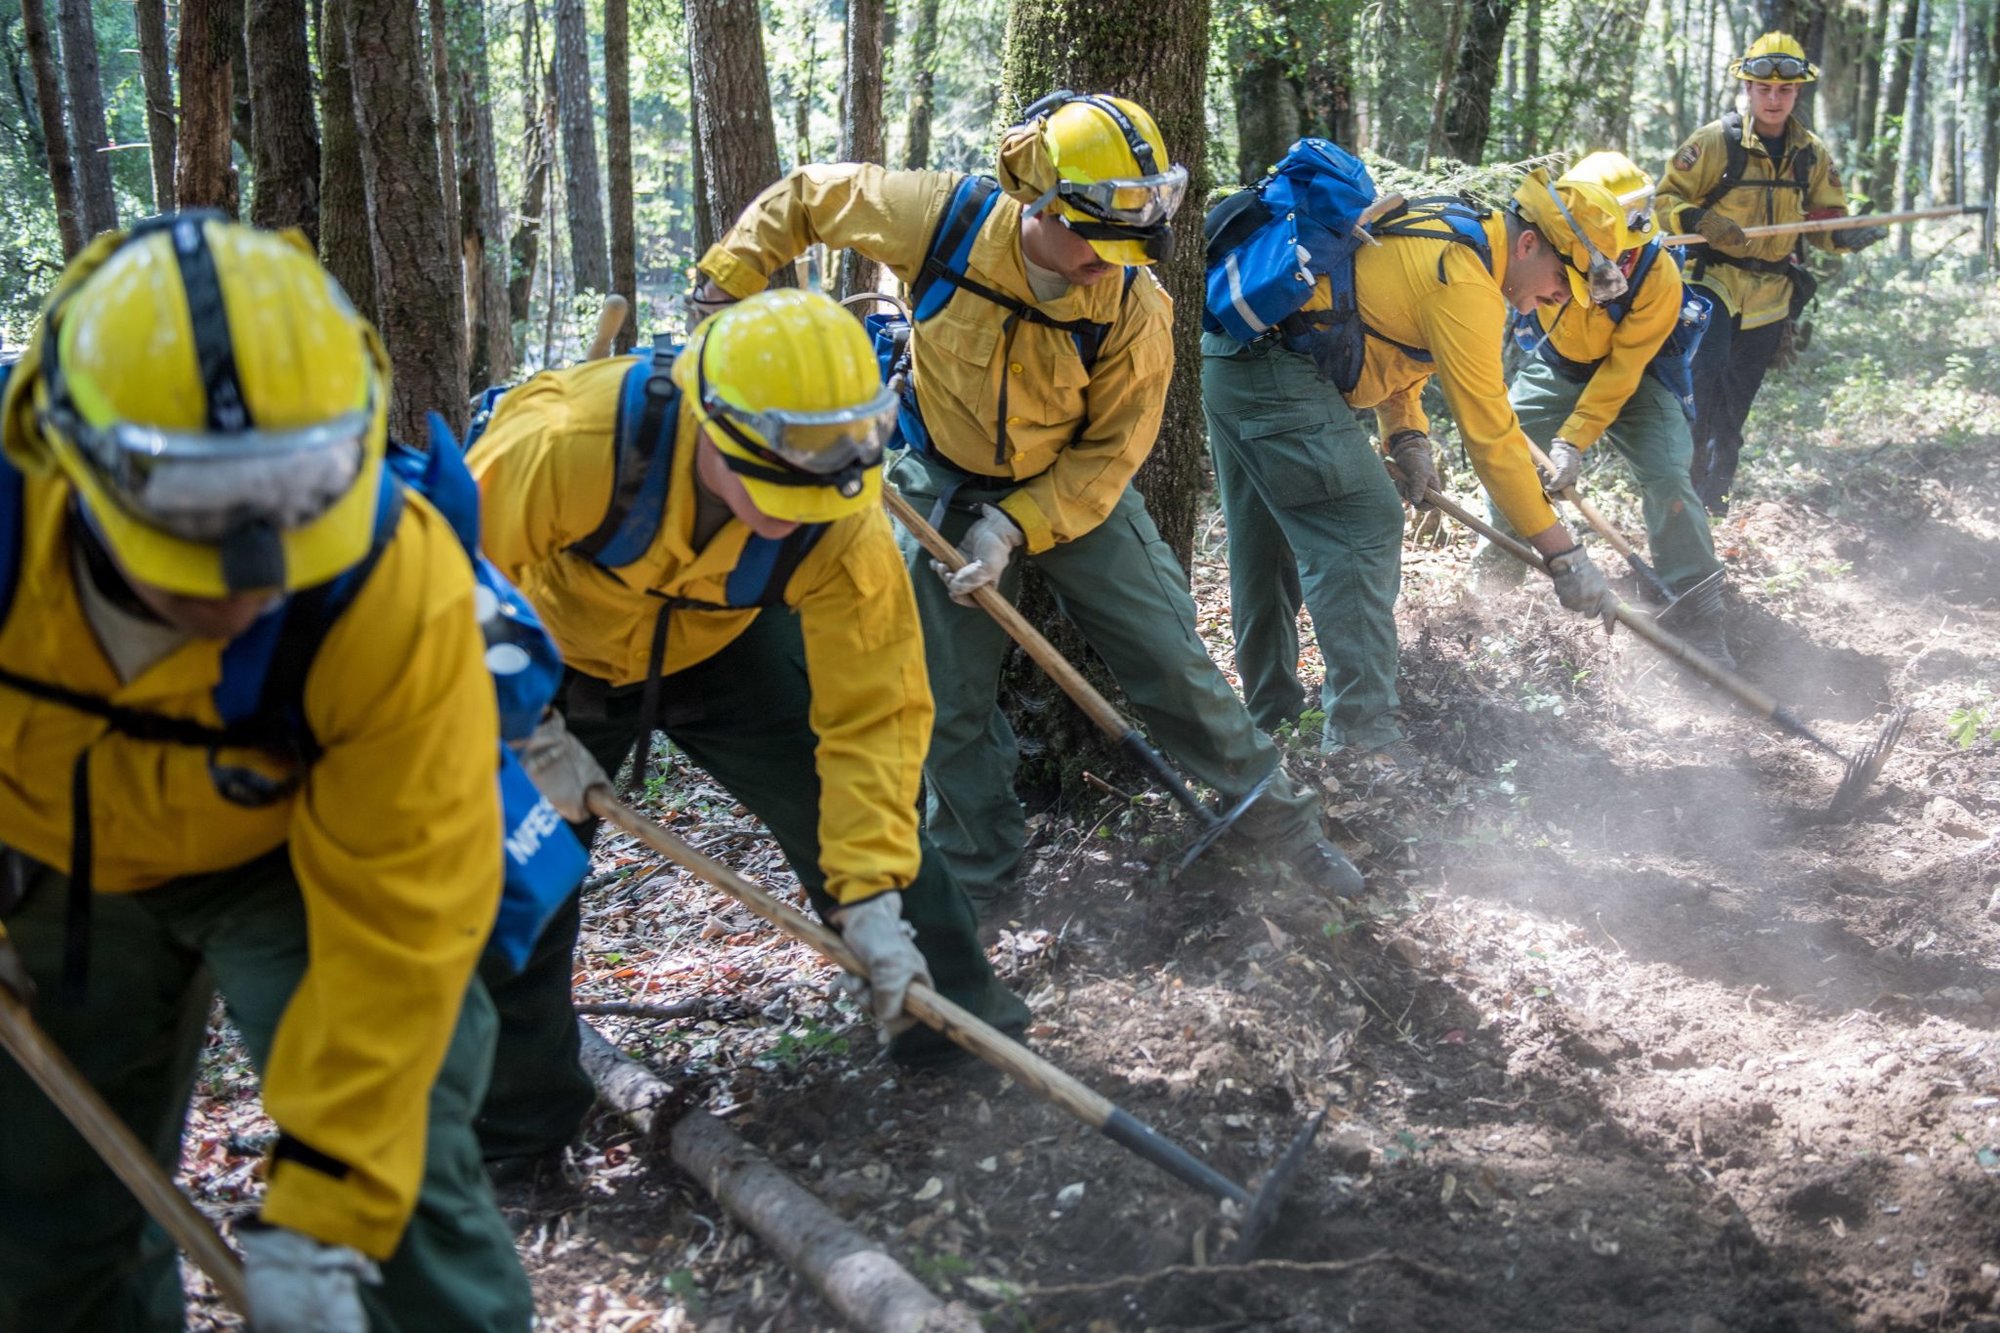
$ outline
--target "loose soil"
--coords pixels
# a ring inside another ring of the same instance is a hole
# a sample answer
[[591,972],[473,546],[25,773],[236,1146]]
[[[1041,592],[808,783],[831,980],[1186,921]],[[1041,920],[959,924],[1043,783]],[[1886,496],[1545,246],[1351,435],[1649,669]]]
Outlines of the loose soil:
[[[1747,504],[1720,525],[1742,669],[1852,752],[1900,705],[1916,709],[1902,744],[1852,820],[1826,818],[1840,765],[1682,676],[1641,643],[1565,617],[1542,586],[1474,588],[1467,542],[1407,549],[1401,681],[1422,772],[1388,784],[1293,741],[1292,771],[1319,786],[1339,837],[1370,873],[1366,901],[1332,907],[1239,847],[1163,884],[1150,866],[1188,831],[1158,797],[1101,794],[1039,812],[1023,887],[990,924],[996,962],[1035,1008],[1034,1047],[1237,1179],[1255,1180],[1315,1108],[1332,1112],[1256,1264],[1225,1265],[1234,1217],[981,1067],[918,1078],[894,1072],[819,962],[620,838],[601,841],[578,976],[579,1002],[715,1000],[699,1021],[600,1016],[592,1022],[781,1163],[947,1298],[969,1302],[997,1329],[2000,1330],[2000,838],[2000,713],[1982,683],[2000,680],[2000,459],[1991,440],[1845,468],[1838,493]],[[560,1170],[501,1190],[549,1329],[820,1329],[835,1317],[654,1146],[604,1116]],[[204,1078],[186,1181],[216,1213],[243,1209],[258,1148],[241,1069],[218,1058]],[[650,806],[686,837],[794,893],[776,848],[727,796],[680,768]],[[1220,530],[1209,531],[1197,568],[1206,633],[1229,663]],[[1140,779],[1112,764],[1098,776],[1129,791]]]

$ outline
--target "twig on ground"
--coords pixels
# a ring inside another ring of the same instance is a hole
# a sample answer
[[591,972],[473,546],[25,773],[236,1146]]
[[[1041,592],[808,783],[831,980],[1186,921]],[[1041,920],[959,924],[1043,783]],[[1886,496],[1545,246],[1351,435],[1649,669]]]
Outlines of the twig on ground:
[[1286,1273],[1304,1275],[1331,1275],[1388,1262],[1428,1279],[1449,1284],[1463,1284],[1464,1276],[1451,1269],[1383,1249],[1353,1259],[1314,1261],[1259,1259],[1238,1264],[1208,1265],[1178,1264],[1139,1274],[1124,1275],[1100,1281],[1020,1287],[1019,1296],[1029,1298],[1098,1294],[1138,1286],[1177,1276],[1197,1276],[1207,1278],[1224,1275],[1248,1275],[1262,1273]]
[[667,1020],[698,1016],[705,1017],[714,1016],[711,1011],[719,1007],[715,997],[699,996],[666,1005],[659,1005],[629,1002],[592,1002],[575,1004],[575,1012],[580,1015],[595,1016],[611,1016]]

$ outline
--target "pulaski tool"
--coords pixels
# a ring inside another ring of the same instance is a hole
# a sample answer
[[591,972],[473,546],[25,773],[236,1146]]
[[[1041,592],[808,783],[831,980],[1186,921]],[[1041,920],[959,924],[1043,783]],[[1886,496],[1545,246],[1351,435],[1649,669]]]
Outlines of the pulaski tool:
[[[919,981],[908,987],[905,1008],[913,1016],[1041,1097],[1188,1185],[1243,1208],[1232,1257],[1247,1258],[1272,1224],[1327,1113],[1324,1108],[1309,1118],[1255,1192],[1224,1175],[1064,1071]],[[777,898],[761,885],[700,852],[613,796],[606,787],[596,786],[588,793],[589,810],[725,893],[791,937],[806,944],[848,972],[866,979],[866,969],[837,932]]]

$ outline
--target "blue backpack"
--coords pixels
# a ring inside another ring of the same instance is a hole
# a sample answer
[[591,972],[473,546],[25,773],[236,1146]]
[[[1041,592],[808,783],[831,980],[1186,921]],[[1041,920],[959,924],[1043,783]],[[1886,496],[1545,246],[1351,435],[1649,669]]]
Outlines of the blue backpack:
[[[1713,298],[1692,283],[1683,287],[1681,312],[1675,327],[1645,368],[1675,397],[1689,421],[1696,416],[1691,365],[1712,316]],[[1512,328],[1517,344],[1574,382],[1586,384],[1602,361],[1580,362],[1561,355],[1533,313],[1515,315]],[[1656,238],[1641,249],[1624,296],[1604,307],[1614,324],[1622,321],[1663,250]]]
[[[523,739],[539,720],[561,678],[560,656],[525,600],[477,551],[478,492],[447,429],[433,417],[431,449],[426,453],[392,442],[381,478],[374,539],[364,560],[327,583],[299,591],[226,646],[212,699],[222,722],[215,727],[121,705],[0,669],[0,685],[105,719],[114,731],[139,739],[207,749],[211,778],[224,799],[250,807],[270,804],[291,794],[301,772],[323,753],[304,715],[303,692],[314,657],[334,623],[358,595],[400,520],[405,486],[427,497],[451,525],[473,562],[486,654],[500,708],[503,739]],[[522,966],[545,925],[584,877],[589,855],[502,744],[497,761],[504,827],[505,888],[490,943],[516,968]],[[75,808],[63,988],[66,996],[80,996],[87,970],[92,861],[87,748],[70,775]],[[0,624],[4,624],[18,582],[23,538],[24,477],[0,456]],[[284,779],[218,761],[218,751],[239,748],[263,751],[289,766],[295,776]],[[0,386],[10,367],[0,366]]]
[[[973,280],[966,272],[975,239],[1001,197],[998,182],[990,176],[967,176],[960,181],[933,233],[919,274],[909,291],[910,315],[907,319],[900,313],[865,315],[863,322],[873,341],[885,384],[897,373],[904,374],[898,430],[901,444],[892,439],[890,448],[906,445],[924,455],[934,455],[930,434],[925,428],[910,371],[909,344],[913,328],[941,313],[961,289],[1007,310],[1001,360],[1011,360],[1012,337],[1022,320],[1069,333],[1086,372],[1093,371],[1112,324],[1080,319],[1058,321],[1031,305]],[[996,415],[995,468],[1007,463],[1008,378],[1003,375]],[[1137,277],[1137,267],[1123,268],[1121,301]]]
[[[1368,336],[1389,342],[1418,362],[1431,362],[1430,352],[1388,338],[1361,320],[1354,274],[1356,253],[1364,243],[1361,221],[1378,193],[1364,162],[1328,140],[1309,137],[1298,140],[1261,182],[1230,195],[1211,210],[1204,223],[1207,269],[1203,328],[1248,343],[1275,336],[1290,350],[1312,356],[1321,378],[1349,393],[1361,377]],[[1490,211],[1466,197],[1440,196],[1403,203],[1365,226],[1367,235],[1417,237],[1472,247],[1490,272],[1494,266],[1483,224]],[[1329,282],[1330,308],[1302,312],[1322,277]],[[1446,230],[1421,225],[1442,221]]]

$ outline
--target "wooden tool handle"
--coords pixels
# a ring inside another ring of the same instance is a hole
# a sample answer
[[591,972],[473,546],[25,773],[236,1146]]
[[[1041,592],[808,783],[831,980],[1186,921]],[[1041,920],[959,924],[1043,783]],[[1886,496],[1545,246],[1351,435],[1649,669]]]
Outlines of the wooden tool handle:
[[[1629,560],[1635,553],[1633,546],[1604,517],[1594,504],[1573,485],[1559,493],[1561,498],[1572,504],[1596,532],[1612,545],[1619,554]],[[1530,439],[1529,447],[1532,458],[1541,467],[1551,473],[1555,470],[1553,463],[1542,449]]]
[[0,985],[0,1043],[154,1219],[211,1280],[226,1303],[247,1318],[250,1310],[240,1262],[208,1221],[178,1189],[138,1139],[33,1019],[27,1008],[12,991]]
[[[1010,602],[991,583],[974,591],[973,598],[1100,728],[1114,740],[1121,740],[1133,727]],[[891,486],[882,487],[885,506],[933,557],[955,572],[969,563],[958,549],[940,535],[906,499]]]
[[585,355],[585,360],[592,361],[603,359],[610,355],[617,335],[624,325],[630,308],[625,296],[614,293],[607,296],[598,318],[595,334]]
[[[1781,707],[1774,697],[1737,674],[1725,668],[1613,595],[1611,615],[1634,633],[1736,698],[1761,716],[1772,718]],[[1546,571],[1546,561],[1534,548],[1486,523],[1433,487],[1427,493],[1427,499],[1444,513],[1477,532],[1532,567]]]
[[[589,792],[590,810],[725,893],[786,934],[805,943],[848,972],[866,979],[866,969],[837,932],[780,900],[762,886],[700,852],[616,798],[602,786]],[[909,986],[904,1002],[911,1015],[1097,1129],[1103,1127],[1116,1108],[1110,1101],[920,981]]]
[[[1977,204],[1868,215],[1857,215],[1789,223],[1759,225],[1743,228],[1744,237],[1750,239],[1774,236],[1799,235],[1844,230],[1868,226],[1882,226],[1987,212],[1987,205]],[[1697,232],[1665,236],[1662,243],[1669,246],[1701,245],[1710,243],[1708,238]]]

